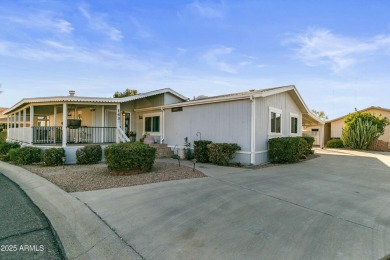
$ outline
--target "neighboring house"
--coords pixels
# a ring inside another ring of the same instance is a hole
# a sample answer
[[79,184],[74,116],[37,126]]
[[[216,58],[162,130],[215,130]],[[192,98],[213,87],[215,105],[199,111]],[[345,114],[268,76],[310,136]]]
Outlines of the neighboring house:
[[[67,164],[75,161],[74,153],[77,148],[90,143],[97,143],[103,146],[110,143],[129,141],[125,133],[132,131],[137,133],[137,141],[141,138],[144,133],[149,133],[157,143],[163,143],[172,148],[184,146],[184,139],[186,136],[193,146],[193,141],[201,139],[217,142],[237,143],[242,149],[235,155],[235,160],[245,164],[260,164],[268,161],[268,139],[285,136],[302,136],[302,126],[318,125],[323,123],[310,112],[294,85],[282,87],[244,92],[212,97],[205,97],[189,101],[185,97],[170,89],[164,89],[122,98],[104,98],[76,97],[72,91],[69,96],[61,97],[31,98],[24,99],[6,111],[9,126],[8,139],[14,141],[18,141],[28,145],[37,145],[45,147],[58,145],[64,147],[67,152]],[[81,127],[71,127],[76,120],[81,120]]]
[[[336,138],[341,138],[342,130],[344,126],[344,121],[347,115],[331,120],[327,121],[325,126],[328,132],[326,135],[326,142],[331,139]],[[376,116],[380,115],[384,117],[387,117],[390,121],[390,109],[383,108],[374,106],[373,106],[366,108],[358,111],[361,112],[368,112],[376,115]],[[378,139],[388,143],[390,143],[390,126],[385,127],[385,131],[384,135],[380,136]]]

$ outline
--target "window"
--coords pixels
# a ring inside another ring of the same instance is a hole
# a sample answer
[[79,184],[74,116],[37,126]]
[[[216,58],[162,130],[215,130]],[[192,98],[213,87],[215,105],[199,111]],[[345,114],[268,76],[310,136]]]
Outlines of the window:
[[160,116],[154,116],[152,117],[145,117],[145,126],[144,131],[147,132],[160,132]]
[[291,121],[291,133],[293,134],[297,134],[298,132],[298,118],[294,116],[292,116],[290,117]]
[[271,107],[269,108],[270,112],[270,126],[269,130],[270,134],[281,134],[282,124],[282,111],[278,109],[272,108]]

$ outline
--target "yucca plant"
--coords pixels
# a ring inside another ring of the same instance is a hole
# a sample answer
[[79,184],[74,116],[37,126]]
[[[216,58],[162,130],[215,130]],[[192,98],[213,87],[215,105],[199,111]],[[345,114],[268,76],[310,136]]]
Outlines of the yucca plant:
[[378,133],[378,127],[371,121],[363,121],[360,117],[351,124],[343,128],[341,138],[345,147],[349,147],[355,149],[359,149],[366,150],[369,144],[377,137]]

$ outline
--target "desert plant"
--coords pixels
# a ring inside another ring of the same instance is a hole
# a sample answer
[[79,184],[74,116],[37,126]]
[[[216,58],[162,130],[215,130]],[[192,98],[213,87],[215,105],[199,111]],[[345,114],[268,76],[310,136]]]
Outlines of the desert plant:
[[278,138],[274,138],[269,140],[269,158],[272,163],[291,163],[298,162],[301,158],[305,158],[305,152],[307,149],[307,144],[306,140],[300,137],[282,137]]
[[65,158],[65,150],[62,148],[50,148],[43,151],[42,158],[43,161],[46,166],[58,166],[63,164],[63,158]]
[[361,149],[365,150],[371,142],[380,136],[384,134],[385,128],[390,123],[386,117],[376,116],[373,114],[366,112],[364,113],[357,111],[355,113],[349,114],[346,118],[344,122],[344,129],[343,127],[341,138],[345,147],[349,147],[355,149]]
[[210,162],[217,165],[229,165],[229,163],[233,158],[235,152],[241,149],[237,144],[229,143],[213,143],[207,145],[209,157]]
[[329,148],[343,148],[344,146],[343,141],[340,139],[334,139],[327,141],[326,147],[327,146]]
[[194,141],[194,156],[197,161],[198,162],[205,163],[209,162],[209,155],[207,145],[212,143],[212,141],[204,140],[197,140],[199,141]]
[[126,171],[131,171],[146,172],[151,171],[155,160],[156,154],[156,148],[150,146],[139,142],[134,142],[130,143],[126,143],[112,144],[105,148],[104,154],[109,170]]
[[102,149],[100,145],[89,145],[87,146],[86,146],[77,150],[76,153],[76,159],[78,164],[94,164],[100,162],[102,157]]

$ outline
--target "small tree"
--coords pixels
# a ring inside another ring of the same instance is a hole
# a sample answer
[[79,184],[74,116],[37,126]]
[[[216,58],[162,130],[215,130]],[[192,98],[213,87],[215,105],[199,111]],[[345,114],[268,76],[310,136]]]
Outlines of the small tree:
[[138,91],[137,90],[129,89],[127,88],[124,92],[116,91],[114,95],[112,96],[115,98],[120,98],[130,96],[137,95],[138,93]]
[[317,116],[319,118],[324,121],[328,119],[328,116],[324,113],[326,112],[320,111],[318,111],[314,109],[312,109],[311,112]]
[[389,120],[385,117],[380,116],[382,115],[377,116],[368,112],[361,113],[355,109],[356,112],[348,115],[345,120],[341,138],[343,142],[344,146],[353,148],[354,149],[360,149],[365,150],[372,141],[376,139],[380,136],[384,134],[385,127],[390,124]]

